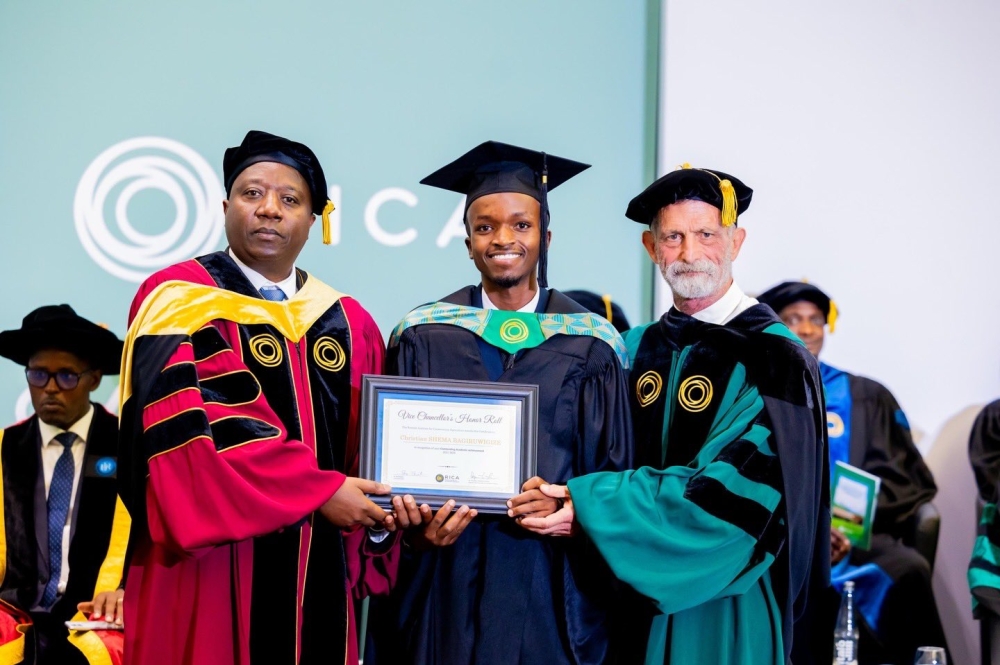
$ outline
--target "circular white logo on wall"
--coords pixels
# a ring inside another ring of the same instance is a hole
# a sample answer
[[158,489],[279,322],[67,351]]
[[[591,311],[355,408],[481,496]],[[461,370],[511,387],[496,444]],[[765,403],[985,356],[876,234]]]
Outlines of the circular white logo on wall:
[[[171,139],[148,136],[126,140],[105,150],[86,169],[78,185],[74,202],[75,227],[83,247],[95,262],[111,274],[128,281],[140,282],[156,270],[216,249],[223,231],[223,216],[221,203],[226,194],[214,171],[205,159],[190,147]],[[149,189],[159,190],[170,197],[175,207],[174,220],[164,232],[153,234],[139,232],[128,218],[128,204],[137,193]],[[118,232],[113,234],[109,221]],[[106,212],[112,212],[110,219],[106,218]]]

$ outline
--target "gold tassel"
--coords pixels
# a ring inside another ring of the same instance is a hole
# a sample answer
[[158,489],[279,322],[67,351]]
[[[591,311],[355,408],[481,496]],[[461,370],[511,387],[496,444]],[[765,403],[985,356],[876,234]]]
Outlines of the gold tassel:
[[829,313],[827,319],[828,324],[830,333],[834,333],[835,331],[836,322],[838,317],[838,310],[835,303],[831,298],[830,302]]
[[611,323],[613,317],[612,302],[612,298],[609,294],[603,294],[602,299],[605,305],[606,315],[606,319]]
[[682,169],[691,169],[692,167],[690,163],[686,162],[684,162],[677,168]]
[[720,180],[720,188],[723,202],[722,211],[722,226],[729,227],[736,223],[737,216],[736,197],[735,190],[731,182],[727,178]]
[[330,245],[332,241],[332,234],[330,218],[330,214],[335,210],[335,206],[332,200],[328,200],[322,212],[322,242],[326,245]]

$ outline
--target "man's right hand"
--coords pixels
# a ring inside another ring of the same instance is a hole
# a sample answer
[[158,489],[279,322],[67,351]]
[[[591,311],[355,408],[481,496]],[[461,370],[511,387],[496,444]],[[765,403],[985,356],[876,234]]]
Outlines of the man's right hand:
[[124,592],[121,588],[117,590],[98,593],[92,602],[82,602],[77,605],[78,610],[84,614],[90,620],[112,622],[123,626],[123,602]]
[[341,528],[348,528],[360,525],[368,527],[383,523],[387,516],[385,512],[369,499],[365,494],[388,495],[391,491],[391,487],[387,485],[373,481],[354,477],[347,477],[344,483],[338,490],[318,511],[333,524]]
[[831,564],[834,565],[840,562],[843,558],[849,554],[851,547],[850,541],[837,529],[831,527],[830,539],[831,537]]

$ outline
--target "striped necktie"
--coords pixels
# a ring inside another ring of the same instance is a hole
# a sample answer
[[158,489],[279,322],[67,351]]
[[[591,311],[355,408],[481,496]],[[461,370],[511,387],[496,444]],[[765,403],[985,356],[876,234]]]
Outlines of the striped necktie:
[[64,450],[56,462],[50,484],[47,505],[49,578],[42,595],[41,607],[50,608],[58,596],[58,586],[61,574],[64,527],[67,521],[75,473],[75,466],[72,451],[72,446],[78,436],[71,432],[64,432],[56,435],[55,440],[63,446]]
[[287,300],[287,296],[280,287],[272,285],[265,285],[260,288],[259,291],[264,299],[271,301],[283,301]]

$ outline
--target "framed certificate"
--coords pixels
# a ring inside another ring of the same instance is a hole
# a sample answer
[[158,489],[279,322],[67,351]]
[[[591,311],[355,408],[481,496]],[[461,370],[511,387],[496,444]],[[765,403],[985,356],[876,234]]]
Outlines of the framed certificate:
[[[411,494],[419,504],[427,503],[437,508],[449,499],[486,513],[506,513],[506,500],[520,493],[522,484],[536,473],[538,386],[505,383],[365,375],[362,384],[360,453],[360,477],[392,485],[392,495]],[[382,507],[390,506],[391,497],[373,496],[372,500]]]

